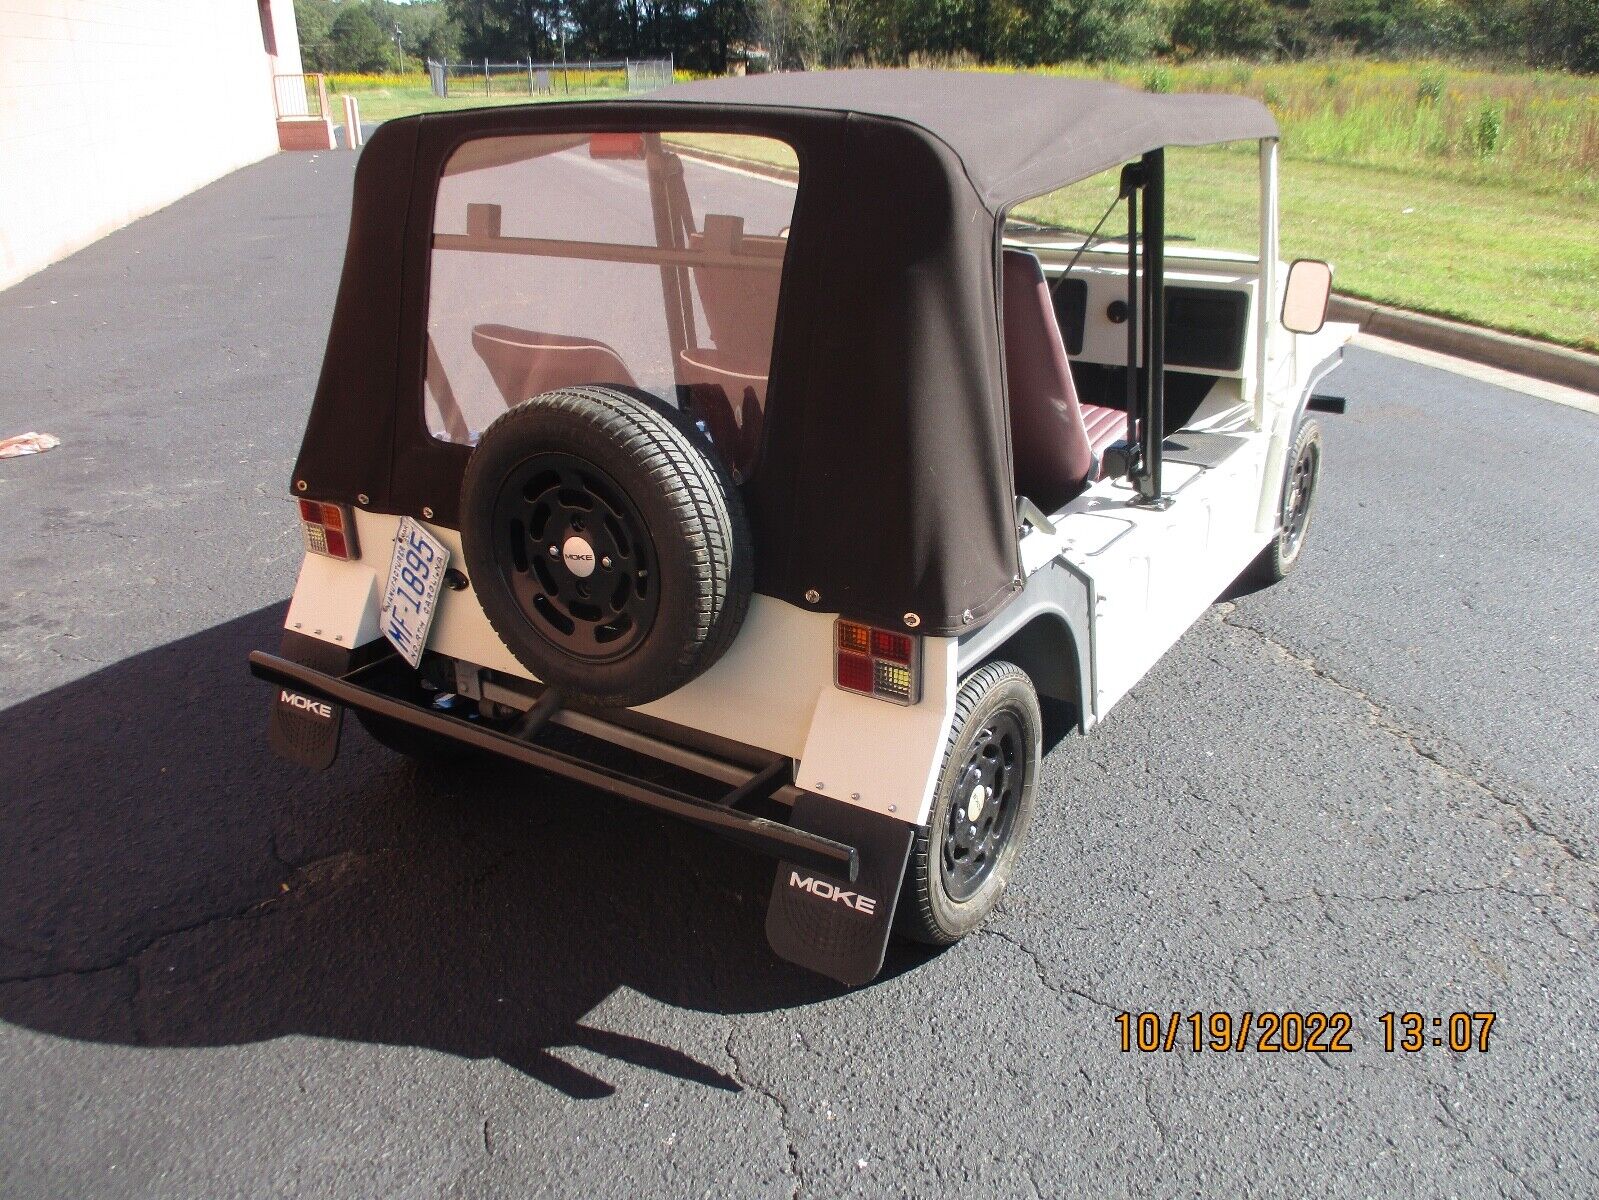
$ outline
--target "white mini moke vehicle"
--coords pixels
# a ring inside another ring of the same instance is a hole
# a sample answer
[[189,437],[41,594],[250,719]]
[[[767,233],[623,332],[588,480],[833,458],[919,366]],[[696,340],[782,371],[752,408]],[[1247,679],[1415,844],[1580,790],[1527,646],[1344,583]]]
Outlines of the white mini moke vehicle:
[[[1277,260],[1277,127],[1265,107],[1241,97],[1143,94],[1095,82],[965,73],[848,71],[691,83],[638,99],[422,115],[386,123],[363,151],[332,335],[292,484],[308,548],[278,653],[251,655],[253,673],[274,685],[269,740],[287,758],[318,769],[334,762],[345,708],[381,743],[416,758],[491,752],[669,813],[779,860],[766,928],[778,955],[854,986],[876,976],[891,929],[930,944],[955,942],[991,913],[1018,863],[1036,800],[1044,696],[1069,706],[1074,726],[1088,732],[1243,571],[1280,579],[1300,557],[1322,460],[1311,386],[1337,359],[1353,327],[1323,325],[1332,273],[1323,262]],[[1246,142],[1250,152],[1209,151],[1233,175],[1258,168],[1245,251],[1204,249],[1168,222],[1168,149]],[[1053,196],[1092,177],[1111,181],[1086,215],[1048,219]]]

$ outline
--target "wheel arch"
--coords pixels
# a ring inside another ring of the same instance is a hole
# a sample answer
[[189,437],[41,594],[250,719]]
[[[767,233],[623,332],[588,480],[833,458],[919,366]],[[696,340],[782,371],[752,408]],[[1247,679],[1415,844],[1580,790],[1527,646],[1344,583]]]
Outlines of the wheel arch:
[[962,679],[989,661],[1009,661],[1026,672],[1039,695],[1074,705],[1078,730],[1086,731],[1095,721],[1093,656],[1090,616],[1093,610],[1093,581],[1056,559],[1030,577],[1021,595],[981,629],[960,641],[959,674]]

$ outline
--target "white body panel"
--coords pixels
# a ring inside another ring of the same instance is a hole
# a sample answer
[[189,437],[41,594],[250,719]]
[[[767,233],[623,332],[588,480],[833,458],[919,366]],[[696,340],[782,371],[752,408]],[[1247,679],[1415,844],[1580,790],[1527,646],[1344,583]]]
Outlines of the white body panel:
[[[345,562],[308,552],[305,557],[285,621],[285,628],[352,649],[379,638],[378,619],[381,581],[370,563],[379,562],[379,555],[365,561]],[[378,544],[384,549],[381,559],[385,573],[398,518],[390,518],[388,532]],[[365,546],[366,530],[358,521],[358,535]]]
[[[795,758],[802,787],[907,820],[919,821],[925,815],[954,707],[955,640],[923,638],[923,688],[920,704],[905,706],[842,691],[834,685],[834,614],[812,612],[757,594],[733,645],[711,669],[677,691],[636,711],[679,725]],[[355,517],[363,559],[347,563],[308,553],[285,627],[352,648],[380,637],[376,618],[399,518],[357,511]],[[426,647],[439,654],[523,679],[535,678],[511,653],[491,627],[472,590],[441,592]],[[454,529],[428,524],[427,529],[449,548],[453,567],[463,566],[460,536]]]
[[1094,582],[1095,604],[1090,614],[1095,670],[1093,712],[1102,719],[1262,549],[1270,536],[1256,532],[1255,524],[1266,438],[1252,433],[1244,446],[1214,470],[1172,461],[1165,464],[1165,491],[1174,498],[1170,509],[1160,511],[1131,504],[1136,493],[1122,481],[1101,481],[1071,503],[1054,521],[1061,554]]

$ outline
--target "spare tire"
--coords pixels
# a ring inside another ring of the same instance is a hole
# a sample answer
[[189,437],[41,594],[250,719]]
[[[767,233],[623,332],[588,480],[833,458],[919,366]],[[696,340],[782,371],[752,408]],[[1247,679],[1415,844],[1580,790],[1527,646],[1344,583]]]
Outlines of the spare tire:
[[747,611],[753,581],[750,538],[740,496],[703,435],[685,416],[645,392],[614,386],[565,387],[532,398],[501,415],[483,434],[464,472],[460,530],[468,573],[488,620],[515,657],[540,680],[561,690],[569,701],[595,706],[635,706],[660,698],[707,670],[730,645]]

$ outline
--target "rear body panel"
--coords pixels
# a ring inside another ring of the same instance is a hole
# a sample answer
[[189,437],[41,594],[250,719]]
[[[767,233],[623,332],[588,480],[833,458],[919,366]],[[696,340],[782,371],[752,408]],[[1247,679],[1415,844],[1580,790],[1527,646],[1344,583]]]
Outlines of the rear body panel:
[[[682,688],[636,710],[648,716],[795,759],[805,789],[914,823],[924,819],[953,711],[956,667],[954,638],[923,639],[923,681],[920,703],[902,706],[840,690],[833,684],[834,615],[809,611],[757,593],[733,646],[712,668]],[[286,621],[286,629],[341,646],[357,647],[377,640],[379,606],[399,518],[359,511],[354,514],[364,557],[352,563],[307,554]],[[528,680],[536,677],[504,646],[469,588],[442,591],[427,643],[428,650],[459,661]],[[427,529],[450,549],[452,565],[462,564],[460,534],[447,527],[429,524]]]

